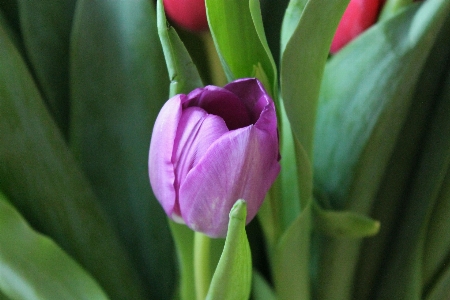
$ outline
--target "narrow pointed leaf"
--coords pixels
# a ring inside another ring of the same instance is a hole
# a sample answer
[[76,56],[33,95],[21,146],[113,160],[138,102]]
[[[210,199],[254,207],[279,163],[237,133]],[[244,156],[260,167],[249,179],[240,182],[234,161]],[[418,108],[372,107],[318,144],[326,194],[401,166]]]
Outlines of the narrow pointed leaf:
[[56,244],[49,238],[34,231],[12,205],[7,202],[4,196],[0,193],[0,290],[12,299],[91,299],[100,300],[109,299],[92,277]]
[[[330,1],[326,0],[310,0],[305,7],[295,30],[286,45],[281,57],[281,94],[293,132],[304,148],[308,157],[312,159],[314,125],[316,117],[319,94],[324,67],[328,56],[331,41],[339,21],[349,1],[345,0]],[[320,32],[320,34],[310,34],[313,32]]]
[[183,93],[187,93],[196,88],[203,86],[199,73],[183,43],[174,28],[170,27],[167,22],[162,2],[162,0],[157,0],[157,22],[159,38],[160,38],[170,79],[170,95],[171,97],[177,94]]
[[[274,89],[276,84],[276,71],[274,67],[273,59],[267,45],[261,22],[261,18],[258,3],[254,1],[226,0],[206,0],[208,20],[212,35],[226,74],[229,81],[240,78],[251,77],[255,76],[254,68],[260,64],[264,72],[267,76],[268,82],[263,82],[271,96],[277,95]],[[263,81],[264,78],[258,78]]]
[[359,238],[374,235],[378,233],[380,227],[380,223],[368,217],[348,211],[331,211],[324,210],[318,206],[318,204],[314,203],[313,208],[314,224],[315,224],[314,228],[326,235],[336,237]]
[[303,12],[308,0],[290,0],[288,6],[284,15],[281,32],[281,38],[280,42],[281,48],[281,53],[283,53],[285,49],[288,42],[294,33],[297,27]]
[[238,200],[231,210],[228,231],[223,251],[215,272],[214,273],[206,299],[223,300],[248,299],[250,295],[252,271],[251,253],[245,229],[246,217],[247,213],[246,208],[246,202],[242,200]]
[[311,204],[307,204],[302,211],[290,226],[283,234],[276,246],[273,256],[274,280],[275,290],[279,299],[310,299],[311,293],[310,288],[309,267],[310,253],[311,215]]

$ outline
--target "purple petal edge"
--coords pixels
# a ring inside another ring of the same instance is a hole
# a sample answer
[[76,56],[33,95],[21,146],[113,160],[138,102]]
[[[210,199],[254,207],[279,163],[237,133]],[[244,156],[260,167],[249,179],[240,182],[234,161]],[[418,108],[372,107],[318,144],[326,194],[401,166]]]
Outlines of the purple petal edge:
[[182,111],[181,104],[185,95],[176,95],[168,100],[164,105],[159,113],[154,126],[150,144],[148,168],[150,181],[154,194],[168,216],[173,218],[173,216],[176,200],[176,194],[174,185],[175,177],[174,168],[172,160],[172,153],[178,125]]

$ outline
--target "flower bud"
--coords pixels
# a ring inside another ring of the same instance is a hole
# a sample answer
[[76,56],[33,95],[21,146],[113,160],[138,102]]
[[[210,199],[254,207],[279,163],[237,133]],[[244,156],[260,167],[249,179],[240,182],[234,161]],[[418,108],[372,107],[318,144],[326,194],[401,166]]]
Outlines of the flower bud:
[[274,103],[257,79],[246,78],[234,81],[224,87],[208,86],[196,89],[187,95],[182,94],[174,96],[165,103],[156,119],[150,144],[149,159],[149,172],[150,182],[156,197],[169,217],[211,237],[222,237],[226,236],[229,213],[237,199],[245,199],[248,206],[247,223],[253,219],[262,203],[267,192],[280,171],[277,124]]
[[205,0],[163,0],[165,11],[169,18],[176,24],[185,29],[192,31],[203,31],[208,29],[208,25],[206,13]]
[[339,24],[332,42],[330,50],[331,53],[335,53],[360,34],[375,23],[378,17],[381,8],[385,1],[386,0],[351,0]]

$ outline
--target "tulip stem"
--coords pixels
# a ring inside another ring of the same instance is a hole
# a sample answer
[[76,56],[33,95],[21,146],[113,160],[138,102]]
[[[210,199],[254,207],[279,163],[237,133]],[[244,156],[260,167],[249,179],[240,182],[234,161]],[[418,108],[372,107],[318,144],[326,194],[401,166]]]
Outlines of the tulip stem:
[[211,279],[211,273],[209,259],[210,261],[210,238],[203,234],[195,231],[194,244],[194,267],[195,287],[197,298],[196,296],[197,300],[204,300],[208,292]]

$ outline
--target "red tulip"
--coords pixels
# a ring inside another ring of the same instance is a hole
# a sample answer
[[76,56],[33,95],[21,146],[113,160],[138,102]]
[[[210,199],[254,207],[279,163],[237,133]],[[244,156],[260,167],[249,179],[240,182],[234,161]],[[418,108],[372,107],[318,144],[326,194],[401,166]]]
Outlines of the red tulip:
[[375,23],[378,17],[381,8],[385,1],[386,0],[351,0],[339,24],[331,45],[330,53],[335,53],[360,34]]
[[192,31],[203,31],[208,29],[208,24],[206,14],[205,0],[164,0],[163,2],[166,13],[170,19],[176,24],[185,29]]

